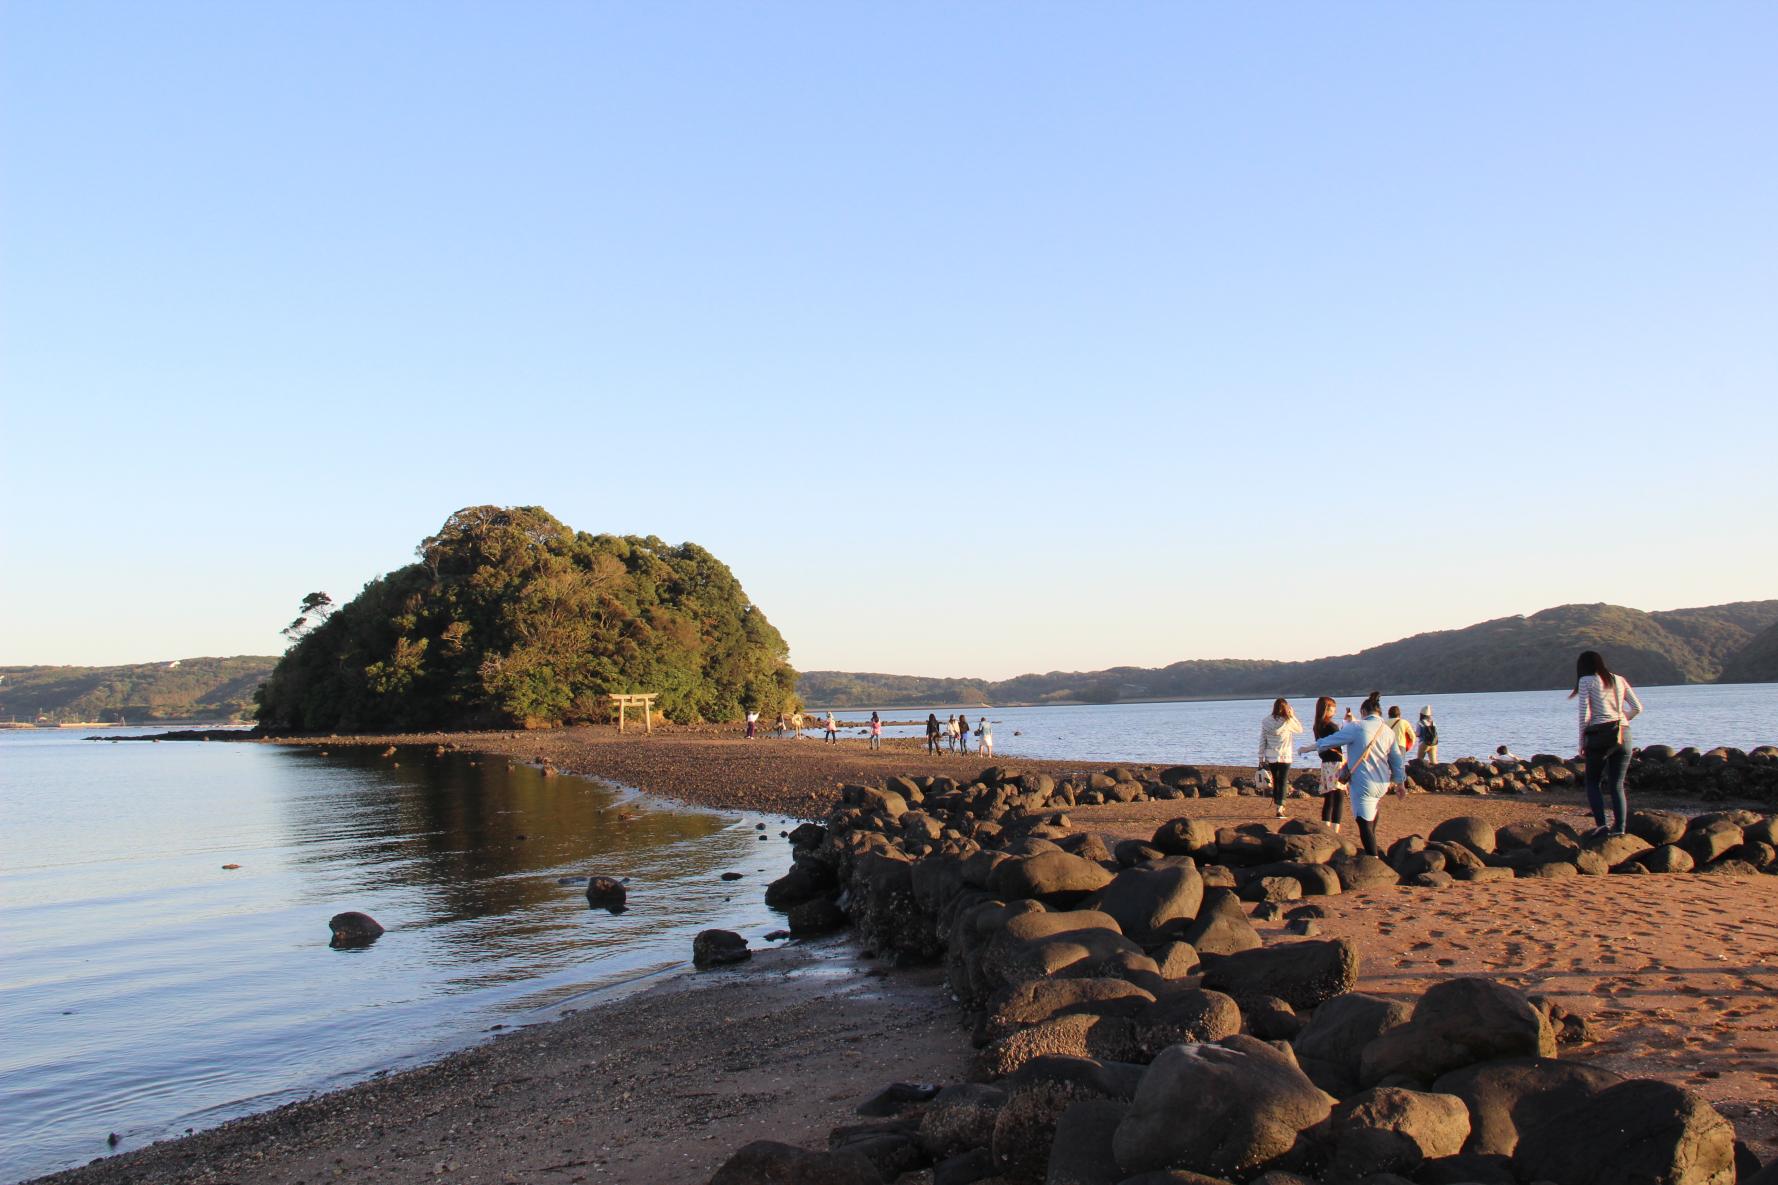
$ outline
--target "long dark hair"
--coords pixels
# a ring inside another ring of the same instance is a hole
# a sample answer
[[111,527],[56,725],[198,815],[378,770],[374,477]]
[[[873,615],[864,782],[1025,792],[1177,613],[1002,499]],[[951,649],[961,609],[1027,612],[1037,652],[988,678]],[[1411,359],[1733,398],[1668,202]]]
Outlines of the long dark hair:
[[1335,705],[1334,697],[1322,696],[1316,700],[1314,712],[1314,722],[1317,727],[1323,724],[1332,724]]
[[1288,717],[1292,714],[1290,705],[1286,698],[1280,697],[1274,701],[1271,716],[1276,719],[1283,719]]
[[1373,690],[1361,705],[1360,715],[1368,715],[1381,712],[1381,692]]
[[1575,687],[1568,698],[1573,699],[1578,695],[1580,680],[1590,675],[1598,678],[1600,682],[1608,686],[1613,685],[1615,677],[1607,665],[1602,655],[1595,651],[1590,650],[1581,652],[1577,659]]

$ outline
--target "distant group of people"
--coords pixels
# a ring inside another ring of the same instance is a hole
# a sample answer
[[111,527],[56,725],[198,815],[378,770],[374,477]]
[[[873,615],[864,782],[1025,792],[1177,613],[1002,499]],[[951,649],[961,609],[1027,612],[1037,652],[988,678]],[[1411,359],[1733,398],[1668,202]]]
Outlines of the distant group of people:
[[[1439,736],[1431,705],[1422,707],[1416,727],[1403,718],[1400,708],[1392,705],[1384,716],[1380,693],[1373,691],[1360,705],[1357,717],[1347,708],[1343,724],[1335,724],[1336,703],[1332,697],[1317,698],[1311,731],[1315,742],[1296,749],[1294,741],[1305,729],[1286,699],[1279,697],[1261,724],[1258,764],[1264,779],[1270,782],[1277,816],[1282,819],[1294,757],[1317,754],[1320,764],[1318,791],[1323,800],[1321,818],[1339,832],[1344,802],[1349,801],[1365,852],[1380,856],[1375,829],[1381,802],[1391,791],[1404,792],[1408,756],[1418,745],[1422,760],[1437,763]],[[1579,700],[1580,749],[1585,763],[1585,783],[1598,834],[1624,834],[1628,816],[1625,783],[1630,752],[1629,721],[1641,713],[1643,706],[1626,680],[1611,672],[1599,652],[1586,650],[1577,659],[1576,684],[1569,698]],[[1516,769],[1524,760],[1501,744],[1491,759],[1497,769]],[[1609,801],[1612,822],[1607,823],[1606,807]]]
[[[961,713],[951,716],[944,722],[940,722],[934,713],[929,713],[925,728],[929,755],[947,751],[965,754],[970,753],[969,742],[971,730],[967,716]],[[993,753],[993,737],[991,723],[984,714],[980,717],[974,731],[979,755],[991,757]]]

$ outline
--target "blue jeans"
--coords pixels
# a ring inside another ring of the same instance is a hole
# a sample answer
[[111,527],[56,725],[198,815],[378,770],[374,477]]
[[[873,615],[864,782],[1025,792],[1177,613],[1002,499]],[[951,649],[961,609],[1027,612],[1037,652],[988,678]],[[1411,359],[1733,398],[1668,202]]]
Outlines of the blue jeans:
[[1610,793],[1613,816],[1612,830],[1621,833],[1626,829],[1628,811],[1625,784],[1630,754],[1630,734],[1627,725],[1622,731],[1621,743],[1609,733],[1597,742],[1591,737],[1587,738],[1585,752],[1585,783],[1590,806],[1597,826],[1606,827],[1605,794]]

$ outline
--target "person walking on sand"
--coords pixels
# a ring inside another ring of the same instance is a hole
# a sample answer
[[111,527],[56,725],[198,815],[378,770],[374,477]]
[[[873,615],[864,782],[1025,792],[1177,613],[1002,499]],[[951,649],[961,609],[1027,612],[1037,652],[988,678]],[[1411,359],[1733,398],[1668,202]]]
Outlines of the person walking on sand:
[[980,755],[991,758],[993,754],[993,737],[990,723],[985,715],[980,718],[976,732],[978,740],[978,747]]
[[880,750],[882,738],[882,722],[878,712],[873,711],[869,723],[869,747],[873,750]]
[[825,718],[825,732],[824,741],[828,743],[837,743],[838,732],[837,723],[833,712],[829,710]]
[[936,717],[936,713],[929,713],[926,729],[929,755],[935,755],[940,752],[940,734],[941,726]]
[[[1611,672],[1600,653],[1587,650],[1578,656],[1576,685],[1569,698],[1578,700],[1580,743],[1585,765],[1585,781],[1589,802],[1597,826],[1594,835],[1624,835],[1628,817],[1625,782],[1631,749],[1630,721],[1640,715],[1644,707],[1625,678]],[[1606,823],[1605,796],[1610,795],[1613,819],[1609,829]]]
[[957,731],[958,751],[965,756],[969,753],[969,732],[970,728],[966,715],[959,713],[957,720]]
[[1357,822],[1364,851],[1371,856],[1381,857],[1376,838],[1376,827],[1381,801],[1390,791],[1399,789],[1405,778],[1406,758],[1394,732],[1382,715],[1379,692],[1374,692],[1361,704],[1359,720],[1341,728],[1300,751],[1303,756],[1322,748],[1343,748],[1347,757],[1337,776],[1348,784],[1352,812]]
[[1303,731],[1303,725],[1296,717],[1287,699],[1281,697],[1275,700],[1270,714],[1262,720],[1258,764],[1270,775],[1277,818],[1285,818],[1285,798],[1289,791],[1289,776],[1292,763],[1292,740]]
[[[1318,792],[1322,798],[1322,821],[1330,825],[1336,834],[1340,832],[1345,790],[1338,776],[1344,755],[1338,747],[1319,749],[1320,769]],[[1318,741],[1340,730],[1333,718],[1335,702],[1332,697],[1322,696],[1316,702],[1312,733]]]
[[1436,765],[1438,760],[1438,731],[1434,721],[1432,705],[1424,705],[1420,711],[1417,732],[1421,748],[1422,758],[1428,765]]
[[757,727],[761,714],[756,710],[749,710],[745,716],[745,739],[750,740],[755,739]]

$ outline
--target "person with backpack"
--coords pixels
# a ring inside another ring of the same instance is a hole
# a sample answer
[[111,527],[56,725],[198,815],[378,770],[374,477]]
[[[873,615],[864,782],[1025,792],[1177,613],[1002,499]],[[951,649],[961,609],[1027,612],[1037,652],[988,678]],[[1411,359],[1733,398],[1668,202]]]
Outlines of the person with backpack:
[[1286,813],[1284,803],[1289,790],[1289,776],[1292,763],[1292,739],[1304,730],[1287,699],[1280,697],[1275,700],[1271,711],[1262,721],[1258,765],[1270,778],[1277,818],[1283,819]]
[[1438,732],[1433,716],[1433,708],[1429,705],[1424,705],[1419,715],[1418,734],[1423,760],[1430,765],[1436,765],[1438,760]]
[[[1593,835],[1625,835],[1628,813],[1625,784],[1631,749],[1629,721],[1641,714],[1643,706],[1626,679],[1611,672],[1600,653],[1585,650],[1577,659],[1576,686],[1567,698],[1578,699],[1580,742],[1588,800],[1597,826]],[[1604,797],[1610,793],[1613,818],[1611,826],[1607,828]]]
[[1389,725],[1395,733],[1404,754],[1411,753],[1415,743],[1415,730],[1403,719],[1399,706],[1392,706],[1387,710]]
[[1299,751],[1301,756],[1326,748],[1343,748],[1346,758],[1337,776],[1348,785],[1352,812],[1357,822],[1364,851],[1369,855],[1382,857],[1376,838],[1376,828],[1381,801],[1390,791],[1399,789],[1405,781],[1406,759],[1395,730],[1383,717],[1379,692],[1373,691],[1360,707],[1360,720],[1343,727]]

